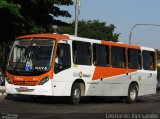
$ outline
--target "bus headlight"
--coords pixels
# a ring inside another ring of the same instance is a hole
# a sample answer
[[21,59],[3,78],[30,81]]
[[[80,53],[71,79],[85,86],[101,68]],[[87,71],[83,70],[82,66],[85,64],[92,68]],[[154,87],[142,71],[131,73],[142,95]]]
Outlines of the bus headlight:
[[40,81],[39,85],[42,85],[49,81],[49,77],[48,76],[44,78]]
[[6,80],[10,85],[11,83],[11,81],[8,76],[4,78],[6,79]]

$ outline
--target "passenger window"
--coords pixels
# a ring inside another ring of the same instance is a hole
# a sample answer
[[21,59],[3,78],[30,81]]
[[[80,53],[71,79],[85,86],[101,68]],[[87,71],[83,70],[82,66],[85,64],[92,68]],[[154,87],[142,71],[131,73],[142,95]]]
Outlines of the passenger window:
[[70,51],[70,45],[62,43],[58,44],[58,46],[55,59],[55,73],[57,73],[61,71],[71,67],[71,61],[70,56],[71,58]]
[[72,43],[73,47],[73,60],[74,64],[87,65],[91,65],[91,44],[86,42],[77,41],[73,41],[73,45]]
[[109,66],[109,47],[105,45],[99,44],[93,44],[93,64],[96,66]]
[[140,50],[132,49],[128,49],[128,68],[135,69],[141,69],[141,54]]
[[145,51],[145,49],[142,53],[143,57],[143,69],[146,70],[155,70],[155,53],[151,51]]
[[111,55],[112,66],[115,67],[122,68],[126,67],[126,63],[125,52],[125,48],[120,47],[112,46],[111,51],[111,53],[112,57]]

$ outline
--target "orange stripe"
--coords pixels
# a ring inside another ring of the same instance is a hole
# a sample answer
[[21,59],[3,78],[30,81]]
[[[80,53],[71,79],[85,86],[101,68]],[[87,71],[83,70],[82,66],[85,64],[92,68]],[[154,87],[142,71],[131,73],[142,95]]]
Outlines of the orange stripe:
[[107,41],[102,41],[101,44],[103,44],[113,46],[117,46],[127,48],[140,49],[140,46],[132,45],[121,43],[123,44],[120,43]]
[[134,69],[120,68],[106,67],[98,67],[98,65],[95,69],[95,71],[93,75],[92,80],[97,80],[101,78],[106,78],[114,76],[123,75],[121,74],[126,74],[127,76],[127,73],[135,72],[138,70]]
[[56,34],[49,34],[46,33],[42,34],[33,34],[21,36],[16,38],[16,39],[29,38],[53,38],[57,40],[57,41],[62,40],[68,40],[69,38],[70,37],[66,35]]

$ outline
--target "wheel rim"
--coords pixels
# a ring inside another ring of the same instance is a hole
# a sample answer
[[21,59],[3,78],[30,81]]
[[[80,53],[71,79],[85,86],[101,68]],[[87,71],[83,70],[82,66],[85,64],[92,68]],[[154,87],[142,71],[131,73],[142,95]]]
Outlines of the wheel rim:
[[131,100],[135,100],[136,96],[136,90],[134,89],[132,89],[130,93],[130,96]]
[[80,90],[76,89],[74,92],[74,95],[75,99],[79,99],[80,97]]

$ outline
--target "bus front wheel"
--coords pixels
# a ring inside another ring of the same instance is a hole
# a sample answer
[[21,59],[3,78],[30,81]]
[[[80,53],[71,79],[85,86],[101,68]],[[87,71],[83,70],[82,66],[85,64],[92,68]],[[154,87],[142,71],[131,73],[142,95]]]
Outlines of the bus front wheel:
[[71,93],[70,99],[69,99],[71,104],[75,104],[73,105],[79,104],[81,96],[81,89],[79,83],[75,83],[72,88]]

